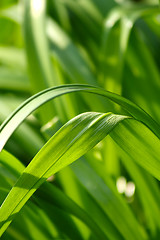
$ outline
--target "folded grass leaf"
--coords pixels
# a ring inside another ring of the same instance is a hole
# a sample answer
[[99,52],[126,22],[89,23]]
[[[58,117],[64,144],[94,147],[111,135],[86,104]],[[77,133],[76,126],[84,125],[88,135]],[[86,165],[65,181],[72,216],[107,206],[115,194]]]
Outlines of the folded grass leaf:
[[[88,151],[108,134],[119,121],[126,118],[126,116],[108,114],[92,113],[87,113],[78,116],[64,125],[42,149],[35,157],[25,170],[14,187],[13,188],[4,202],[0,210],[1,234],[3,233],[14,217],[20,210],[29,198],[42,183],[51,175],[77,159]],[[53,98],[70,92],[84,91],[85,92],[94,93],[108,98],[124,107],[131,115],[148,126],[155,134],[159,135],[159,126],[151,117],[140,108],[127,99],[99,88],[83,85],[65,85],[67,86],[62,86],[45,90],[32,97],[25,102],[2,124],[0,133],[1,149],[10,136],[19,125],[30,113],[43,104]],[[143,167],[149,169],[148,166],[152,166],[151,173],[158,178],[157,168],[159,165],[159,160],[155,159],[153,163],[149,161],[150,165],[146,166],[144,161],[140,161]]]
[[[38,239],[83,239],[96,240],[101,239],[132,240],[140,240],[159,239],[160,231],[159,217],[160,213],[159,203],[160,199],[159,187],[160,151],[160,116],[159,112],[160,66],[159,56],[160,52],[160,24],[158,0],[131,1],[105,0],[30,0],[26,1],[16,0],[0,0],[0,123],[4,120],[17,105],[33,93],[40,91],[46,88],[68,83],[89,84],[103,87],[101,89],[90,86],[75,85],[58,87],[46,90],[31,98],[21,105],[0,127],[0,150],[19,125],[26,119],[26,123],[19,128],[7,144],[6,149],[19,158],[24,163],[33,158],[45,142],[44,138],[48,140],[67,121],[82,112],[88,111],[101,112],[111,112],[134,117],[123,121],[111,131],[108,137],[77,162],[56,174],[52,183],[45,182],[28,202],[1,238],[5,240]],[[96,135],[102,131],[95,122],[91,127],[87,118],[83,119],[84,115],[80,115],[84,129],[78,132],[78,124],[62,138],[55,135],[30,163],[26,169],[11,155],[4,150],[0,154],[0,205],[4,201],[0,213],[0,218],[6,222],[0,231],[4,231],[8,223],[18,212],[30,196],[49,175],[74,159],[67,157],[72,156],[77,157],[89,149],[89,144],[96,143]],[[37,120],[34,124],[26,118],[30,113],[46,102],[56,97],[71,92],[80,92],[50,102],[38,110],[35,116]],[[117,193],[116,183],[122,175],[127,181],[123,196]],[[108,118],[111,114],[101,116],[91,112],[90,121],[94,123],[94,116],[101,124],[106,117],[109,126],[111,122]],[[129,198],[127,194],[129,180],[135,183],[135,193]],[[39,129],[45,130],[51,123],[52,118],[57,119],[58,124],[45,133]],[[69,149],[65,150],[65,141],[70,141]],[[93,138],[91,134],[94,127],[98,129]],[[103,88],[118,94],[123,97],[104,91]],[[5,202],[4,200],[12,186],[14,186]],[[64,132],[68,125],[59,130]],[[52,152],[49,147],[58,149]],[[60,154],[60,150],[64,151],[64,156]],[[76,118],[67,124],[75,122]],[[82,149],[77,150],[82,144]],[[58,154],[63,158],[58,159]],[[101,136],[105,135],[104,131]]]
[[0,228],[1,226],[0,235],[4,232],[15,216],[40,185],[50,176],[71,163],[83,155],[92,148],[100,141],[121,121],[126,118],[126,116],[110,114],[110,113],[105,114],[92,112],[94,113],[85,113],[78,116],[73,119],[63,126],[44,146],[34,158],[24,171],[15,185],[12,189],[4,202],[1,207],[0,212]]
[[111,136],[118,145],[119,146],[133,159],[140,165],[146,169],[146,170],[152,174],[159,180],[160,180],[160,158],[159,160],[160,152],[160,140],[145,126],[141,123],[132,119],[132,121],[130,118],[130,121],[125,120],[125,123],[123,123],[114,131],[110,134]]
[[142,122],[143,123],[152,130],[154,134],[158,136],[160,139],[160,127],[158,123],[148,115],[145,111],[129,100],[116,94],[107,91],[93,86],[87,85],[83,85],[79,84],[81,85],[67,85],[50,88],[40,92],[37,94],[28,99],[17,108],[3,123],[0,127],[0,150],[1,150],[9,138],[16,129],[24,120],[24,119],[36,109],[42,105],[50,100],[62,95],[69,93],[76,92],[80,92],[93,93],[98,95],[103,96],[116,103],[120,105],[133,117],[137,120]]

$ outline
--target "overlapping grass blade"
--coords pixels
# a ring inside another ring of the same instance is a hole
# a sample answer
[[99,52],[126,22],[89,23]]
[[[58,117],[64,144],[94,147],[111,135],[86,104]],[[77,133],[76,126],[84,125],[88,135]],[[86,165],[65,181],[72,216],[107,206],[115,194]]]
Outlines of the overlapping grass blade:
[[[13,141],[12,144],[9,142],[8,141],[7,149],[11,151],[13,153],[17,152],[17,155],[19,151],[15,151],[15,145],[18,144],[20,149],[19,149],[21,153],[22,150],[22,155],[24,154],[26,157],[31,156],[28,158],[32,158],[43,145],[44,143],[44,141],[41,135],[39,135],[31,125],[26,122],[17,130],[17,131],[14,135],[12,141]],[[1,109],[0,122],[3,122],[4,120],[16,107],[18,105],[24,100],[24,98],[16,97],[13,94],[13,97],[8,100],[9,99],[5,96],[1,96],[0,109]],[[30,138],[31,134],[32,135],[32,139],[31,137],[30,141],[26,141],[26,139]],[[13,144],[14,142],[14,146]]]
[[[112,132],[111,135],[113,138],[124,151],[133,159],[140,165],[153,175],[159,180],[160,180],[160,175],[159,166],[160,162],[159,158],[160,150],[160,141],[146,126],[139,122],[134,120],[129,120],[133,122],[129,122],[126,120],[124,124],[120,124],[122,125],[115,130],[117,131]],[[127,140],[130,139],[130,141]]]
[[0,148],[1,150],[8,139],[15,130],[27,116],[40,106],[50,100],[54,98],[68,93],[75,92],[85,92],[92,93],[106,97],[116,103],[120,105],[132,116],[139,121],[143,122],[146,126],[148,126],[154,133],[156,135],[160,138],[160,129],[158,123],[155,122],[148,114],[135,104],[127,99],[124,98],[120,96],[96,87],[87,85],[64,85],[66,86],[61,86],[53,88],[47,89],[35,95],[27,100],[8,117],[5,122],[1,125],[0,130]]
[[[63,104],[58,105],[56,100],[53,105],[49,103],[51,107],[47,109],[47,105],[39,110],[45,118],[41,120],[42,125],[56,115],[60,125],[84,110],[105,112],[111,111],[130,115],[139,121],[131,119],[123,121],[110,135],[118,144],[121,152],[117,152],[112,139],[108,138],[105,144],[100,145],[86,156],[86,158],[95,172],[83,162],[79,164],[80,168],[75,170],[76,176],[72,177],[73,171],[63,171],[56,175],[56,182],[81,208],[68,198],[45,183],[47,192],[40,191],[40,198],[36,196],[31,197],[42,210],[29,202],[22,212],[22,217],[17,217],[15,222],[2,237],[3,239],[60,238],[68,238],[79,239],[83,238],[96,239],[156,239],[160,228],[159,219],[160,212],[159,207],[160,196],[157,181],[150,174],[160,179],[159,149],[160,127],[154,120],[159,122],[159,58],[159,9],[158,2],[149,0],[150,5],[130,2],[124,5],[125,1],[101,0],[61,0],[49,1],[43,0],[37,1],[32,0],[26,1],[2,0],[0,5],[0,77],[1,99],[0,106],[1,110],[0,121],[7,115],[8,107],[13,106],[15,102],[12,99],[18,102],[22,91],[24,100],[30,93],[36,92],[50,86],[68,83],[79,83],[99,85],[130,99],[130,101],[119,96],[91,86],[64,86],[44,91],[27,101],[8,118],[0,128],[0,144],[2,148],[13,132],[30,113],[46,102],[55,97],[71,92],[85,92],[80,95],[72,94],[76,101],[72,100],[67,104],[66,97],[62,98]],[[35,125],[28,128],[28,124],[24,124],[10,140],[6,148],[17,156],[23,156],[22,161],[33,156],[43,144],[44,132],[39,132]],[[23,170],[12,156],[2,150],[0,157],[0,202],[3,199]],[[119,175],[124,173],[126,171],[125,177],[133,180],[136,185],[135,199],[131,204],[132,209],[147,231],[148,237],[142,232],[134,217],[126,208],[125,202],[118,196],[114,182]],[[23,173],[7,199],[17,190],[17,205],[19,194],[26,190],[19,187],[26,183],[31,187],[32,194],[39,185],[32,187],[38,175],[37,170],[26,177]],[[106,31],[107,35],[109,25],[109,34],[104,41],[103,61],[99,63],[100,40],[102,36],[103,21],[106,17],[106,14],[110,16]],[[30,79],[35,88],[30,88],[26,79],[26,64],[24,52],[28,54],[27,63],[30,70]],[[109,157],[112,161],[112,170],[114,166],[113,156],[117,164],[122,157],[122,164],[112,171],[108,171]],[[51,215],[47,203],[56,214],[60,224],[55,224],[55,216]],[[26,45],[24,46],[21,29],[25,29],[25,39]],[[97,95],[103,96],[113,101],[113,105],[106,101]],[[113,24],[114,13],[118,10],[119,15]],[[77,224],[73,225],[67,214],[74,215],[73,222]],[[65,219],[68,220],[67,230],[60,227],[65,224]],[[113,196],[114,202],[102,203]],[[3,214],[8,199],[0,210]],[[47,200],[42,194],[50,191]],[[82,225],[76,221],[77,217],[83,221]],[[115,103],[119,104],[123,108],[116,108]],[[98,199],[105,192],[105,198]],[[50,44],[48,48],[47,37],[49,37]],[[21,202],[20,209],[27,199]],[[54,130],[50,136],[58,129],[54,126]],[[95,193],[94,188],[97,184],[98,188]],[[48,4],[46,12],[44,3]],[[21,11],[24,6],[25,15]],[[121,80],[123,72],[125,79]],[[52,199],[55,205],[51,207]],[[94,93],[90,97],[87,93]],[[147,173],[140,167],[147,169]],[[80,230],[81,237],[76,230]],[[36,10],[39,2],[39,11]],[[32,170],[29,164],[27,169]],[[145,112],[137,106],[144,108]],[[13,167],[11,161],[16,163]],[[12,207],[12,202],[7,205]],[[153,116],[153,120],[147,113]],[[42,162],[47,163],[46,158]],[[50,16],[49,21],[46,15]],[[112,208],[107,209],[106,205]],[[72,235],[72,229],[75,235]],[[7,6],[10,1],[11,5]],[[21,171],[17,171],[18,167]],[[46,180],[42,178],[42,182]]]
[[2,234],[8,226],[16,214],[23,206],[29,198],[42,183],[50,176],[71,163],[83,155],[106,136],[119,122],[126,118],[126,116],[116,115],[111,114],[91,113],[85,113],[76,117],[63,126],[48,142],[39,152],[24,171],[4,202],[1,207],[0,212],[1,231],[0,232]]
[[[138,118],[143,117],[143,120],[146,120],[146,116],[148,121],[150,118],[146,113],[135,105],[121,97],[117,95],[113,94],[110,93],[103,90],[92,87],[92,88],[88,86],[81,86],[81,89],[80,88],[80,84],[78,89],[77,90],[76,86],[70,86],[70,91],[75,91],[84,89],[88,92],[90,91],[95,93],[95,92],[99,94],[100,93],[103,95],[109,96],[112,99],[117,102],[118,101],[124,106],[129,108],[130,111],[130,105],[131,105],[134,111],[131,111],[132,115],[134,115]],[[147,168],[150,172],[158,178],[159,178],[158,172],[154,170],[156,169],[154,168],[159,169],[159,161],[156,157],[156,160],[150,161],[149,162],[150,165]],[[21,119],[22,122],[26,116],[31,112],[29,111],[33,111],[35,107],[31,106],[33,107],[30,110],[29,108],[27,113],[25,110],[25,117],[24,115]],[[2,130],[4,131],[6,127],[7,130],[7,123],[9,123],[8,119],[7,121],[2,126]],[[16,111],[9,119],[11,119],[17,117],[18,111]],[[30,101],[29,99],[24,105],[23,103],[24,109]],[[44,99],[43,100],[40,104],[40,102],[38,102],[38,105],[36,107],[40,105],[42,103],[45,102]],[[150,134],[156,138],[152,132],[146,128],[147,130],[151,132]],[[59,87],[57,88],[53,89],[55,90],[61,88],[64,90],[63,87]],[[39,94],[35,96],[39,98],[42,95],[40,94]],[[158,147],[159,140],[157,137],[157,147]],[[17,127],[18,124],[19,126],[20,121],[17,125],[17,120],[16,122],[16,126],[13,127]],[[63,92],[61,91],[57,94],[61,95]],[[146,168],[144,165],[143,160],[142,162],[142,166]],[[20,108],[20,113],[23,108],[21,106]],[[53,95],[48,98],[49,101],[49,98],[53,98]],[[44,91],[43,94],[47,93],[47,91]],[[31,100],[34,101],[34,96]],[[152,166],[151,170],[150,171],[150,166]],[[152,129],[152,124],[150,126]],[[158,150],[156,147],[156,151],[158,151]],[[33,192],[36,190],[32,190]],[[68,88],[67,92],[69,90]],[[151,124],[153,120],[152,119]],[[146,150],[147,149],[143,150],[146,151]],[[69,87],[68,85],[67,88]],[[152,151],[151,154],[152,156]],[[150,160],[152,159],[151,157]],[[157,165],[152,165],[155,164]],[[50,174],[52,173],[51,171]],[[98,91],[95,91],[96,90]],[[140,113],[142,114],[139,114]],[[155,149],[154,150],[155,152]],[[44,182],[44,179],[43,180]]]
[[[41,236],[41,230],[39,234],[37,229],[42,222],[39,217],[39,214],[43,219],[43,225],[45,221],[46,223],[45,228],[51,233],[54,235],[49,237],[52,238],[56,236],[54,236],[57,227],[61,231],[62,235],[65,234],[65,229],[61,227],[66,224],[66,220],[70,226],[66,232],[66,234],[74,238],[79,239],[78,231],[76,236],[76,232],[77,230],[75,224],[74,226],[73,221],[68,214],[72,214],[80,219],[88,225],[96,235],[102,239],[106,237],[101,230],[97,226],[92,219],[88,216],[86,212],[79,207],[79,206],[66,196],[57,188],[46,182],[36,195],[34,198],[34,202],[36,202],[38,206],[40,206],[41,210],[33,203],[29,202],[25,208],[23,209],[22,214],[18,217],[14,223],[10,228],[15,227],[15,233],[17,229],[21,230],[21,222],[25,221],[29,230],[28,234],[32,235],[27,238],[35,238],[36,234]],[[10,189],[13,184],[23,171],[25,168],[22,163],[12,155],[7,152],[8,151],[3,150],[0,155],[0,164],[8,170],[6,176],[6,180],[8,180],[9,173],[16,177],[13,179],[15,180],[9,183],[5,189],[5,185],[1,174],[0,191],[0,203],[2,203]],[[51,208],[47,206],[54,203],[55,207],[54,208],[54,217],[51,213]],[[49,221],[45,215],[45,214],[49,213],[49,217],[53,222]],[[12,234],[12,230],[11,232],[7,230],[11,238]],[[42,233],[44,231],[44,227],[41,226]],[[45,201],[47,201],[46,208],[44,205]],[[56,226],[55,230],[53,229],[54,223]],[[44,214],[42,209],[46,209]],[[56,219],[59,219],[58,223],[57,223]],[[4,238],[7,236],[5,232]],[[46,232],[46,237],[49,234]],[[26,233],[23,234],[26,236]],[[22,226],[25,224],[23,223]]]
[[[97,237],[98,238],[105,239],[106,237],[103,231],[106,228],[96,226],[100,224],[94,222],[94,221],[88,213],[80,207],[72,200],[65,195],[62,191],[53,185],[50,184],[46,182],[39,190],[34,198],[34,201],[43,208],[45,204],[48,206],[48,203],[53,205],[53,204],[58,208],[65,212],[65,213],[74,215],[76,217],[85,223],[92,231]],[[0,163],[12,174],[17,178],[19,177],[25,168],[21,162],[12,155],[6,151],[4,150],[3,150],[0,155]],[[10,186],[8,185],[4,189],[5,184],[4,183],[1,174],[0,195],[0,202],[2,203],[3,201],[10,189]],[[108,232],[113,231],[114,234],[116,234],[116,229],[112,229],[111,226],[108,230]],[[110,223],[106,223],[102,216],[103,222],[109,226]],[[62,224],[66,223],[63,223],[62,218],[61,220]],[[119,239],[118,235],[114,235],[118,238]],[[101,222],[101,219],[98,220]],[[47,210],[48,212],[48,208],[47,206]],[[24,214],[26,215],[26,211]],[[56,216],[55,212],[54,215]],[[43,200],[42,202],[40,201]],[[106,231],[107,233],[107,228]]]

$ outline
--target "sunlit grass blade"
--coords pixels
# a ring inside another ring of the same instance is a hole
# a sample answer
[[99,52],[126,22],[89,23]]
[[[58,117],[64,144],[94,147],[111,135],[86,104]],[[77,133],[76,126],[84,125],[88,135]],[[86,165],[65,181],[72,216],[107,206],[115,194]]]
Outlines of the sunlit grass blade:
[[[89,240],[152,240],[159,239],[160,231],[160,224],[159,220],[160,210],[159,204],[160,200],[159,182],[160,178],[160,113],[159,108],[160,70],[160,10],[158,0],[118,0],[24,0],[0,0],[0,124],[0,191],[0,233],[2,240],[56,239]],[[119,189],[119,182],[123,179],[123,189]],[[17,129],[25,119],[27,121]],[[84,85],[80,84],[90,84],[95,86]],[[80,157],[77,163],[73,162]],[[107,138],[101,141],[108,134]]]
[[[46,182],[39,190],[34,197],[34,201],[41,204],[41,199],[48,207],[48,203],[49,203],[64,211],[65,213],[74,215],[76,217],[85,223],[92,231],[97,237],[98,238],[103,239],[107,238],[103,232],[103,227],[99,226],[99,224],[95,222],[87,212],[77,205],[74,201],[69,198],[59,189],[53,185],[50,184]],[[11,173],[17,178],[19,177],[25,168],[21,162],[12,155],[6,151],[4,150],[3,150],[0,155],[0,163]],[[4,183],[1,175],[0,196],[0,202],[2,203],[8,192],[9,192],[10,188],[9,185],[7,185],[9,188],[4,188]],[[108,231],[112,231],[116,234],[116,229],[112,230],[113,229],[109,228]],[[45,204],[42,204],[42,209],[44,205]],[[98,221],[101,222],[101,219]],[[54,215],[56,216],[55,212]],[[109,227],[109,222],[108,225]]]
[[4,145],[11,135],[15,130],[27,116],[40,106],[45,103],[54,98],[62,95],[65,94],[73,92],[80,92],[93,93],[102,96],[106,97],[116,103],[120,105],[130,114],[136,119],[142,122],[151,129],[154,133],[156,135],[160,138],[160,129],[158,123],[153,120],[148,114],[135,104],[127,99],[124,98],[120,96],[96,87],[87,85],[64,85],[66,86],[61,86],[53,88],[47,89],[35,95],[27,100],[14,111],[6,120],[1,126],[0,129],[0,149],[2,149]]
[[[110,135],[119,146],[135,161],[149,172],[159,180],[160,180],[160,161],[159,157],[160,153],[160,140],[154,135],[152,131],[149,130],[146,126],[139,122],[132,119],[133,120],[127,121],[127,120],[118,127],[117,126],[116,131],[113,131]],[[129,141],[127,140],[130,139]]]
[[[85,113],[76,117],[61,128],[48,142],[39,152],[28,166],[24,171],[14,187],[12,189],[8,196],[2,205],[0,211],[0,215],[1,229],[0,233],[2,234],[8,226],[16,214],[23,206],[30,197],[41,184],[51,175],[57,172],[61,169],[68,165],[83,155],[88,151],[101,140],[121,121],[126,118],[126,116],[116,115],[111,114],[91,113]],[[10,205],[12,202],[12,206]]]
[[[156,229],[160,227],[158,219],[160,214],[159,201],[159,191],[158,186],[154,179],[147,173],[142,169],[137,166],[134,161],[139,164],[158,179],[160,179],[159,168],[160,170],[159,161],[159,155],[160,143],[158,138],[147,128],[141,123],[132,120],[131,119],[129,123],[127,120],[120,125],[122,126],[117,126],[116,131],[112,130],[111,136],[117,144],[118,149],[121,148],[120,152],[122,156],[123,163],[125,167],[135,183],[137,188],[137,192],[143,207],[146,219],[148,219],[146,223],[150,229],[151,233],[155,236]],[[154,175],[153,172],[153,164],[154,166]],[[152,167],[150,164],[152,161]],[[156,163],[158,164],[156,167]]]

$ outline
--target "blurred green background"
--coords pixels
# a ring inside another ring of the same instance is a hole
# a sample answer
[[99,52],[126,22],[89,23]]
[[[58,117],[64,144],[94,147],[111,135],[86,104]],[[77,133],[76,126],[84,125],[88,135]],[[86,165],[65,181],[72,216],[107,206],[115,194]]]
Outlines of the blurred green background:
[[[123,96],[137,104],[148,113],[159,123],[160,119],[160,30],[160,8],[158,0],[47,0],[0,0],[0,123],[20,104],[35,93],[49,87],[74,83],[94,85]],[[138,239],[137,234],[141,233],[139,239],[160,239],[159,206],[160,195],[159,188],[159,182],[143,169],[133,162],[129,156],[116,145],[112,138],[108,136],[80,160],[61,171],[40,188],[33,198],[29,201],[4,234],[1,239],[74,239],[103,239],[134,239]],[[26,166],[29,162],[49,138],[67,121],[78,114],[87,111],[126,113],[120,107],[101,97],[76,93],[59,98],[49,103],[31,115],[26,120],[13,135],[4,148],[16,157]],[[1,194],[0,201],[2,202],[7,193],[18,177],[6,166],[0,161],[0,186]],[[104,205],[97,197],[102,194],[104,187],[106,202]],[[128,140],[132,142],[133,128],[128,135]],[[93,232],[94,226],[90,221],[94,221],[96,227],[101,230]],[[100,231],[101,235],[95,235]]]

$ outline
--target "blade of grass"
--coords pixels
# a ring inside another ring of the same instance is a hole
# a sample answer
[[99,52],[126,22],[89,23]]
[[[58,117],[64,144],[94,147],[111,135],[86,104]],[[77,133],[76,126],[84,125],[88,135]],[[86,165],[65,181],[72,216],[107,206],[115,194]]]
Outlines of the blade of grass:
[[[57,210],[57,205],[61,201],[65,200],[64,201],[68,200],[70,206],[70,207],[75,214],[79,211],[79,207],[77,205],[75,210],[74,207],[74,202],[70,201],[65,196],[63,193],[59,195],[60,190],[54,191],[55,189],[48,183],[46,183],[44,187],[42,189],[48,189],[50,193],[50,199],[52,199],[52,194],[55,195],[56,193],[57,200],[55,200],[54,218],[52,220],[54,220],[51,225],[51,219],[50,222],[45,215],[46,215],[48,210],[43,213],[43,203],[40,210],[34,203],[28,202],[24,209],[22,213],[14,224],[15,230],[17,229],[17,223],[18,225],[18,230],[20,226],[20,222],[22,221],[21,217],[24,218],[24,222],[26,223],[27,228],[30,235],[28,238],[35,238],[36,234],[41,240],[45,236],[49,238],[53,238],[55,233],[52,224],[59,228],[59,226],[65,225],[67,220],[67,222],[72,225],[69,227],[70,231],[66,234],[70,234],[70,232],[74,231],[76,240],[77,239],[81,239],[80,238],[78,234],[76,238],[76,226],[74,226],[72,219],[68,216],[68,211],[63,211],[66,207],[68,210],[68,206],[67,203],[65,208],[62,203],[60,205],[62,210]],[[2,164],[1,169],[3,165],[4,166],[6,170],[6,180],[8,181],[9,177],[9,173],[13,174],[16,178],[11,183],[10,181],[7,185],[9,188],[2,189],[1,186],[5,187],[5,184],[4,184],[2,175],[1,174],[0,191],[1,194],[0,201],[2,204],[2,199],[4,199],[7,194],[8,191],[9,193],[10,188],[23,171],[25,168],[21,162],[12,155],[7,152],[4,149],[0,155],[0,164]],[[39,206],[40,199],[41,198],[34,197],[34,202],[36,201]],[[61,225],[59,221],[58,226],[57,225],[56,218],[61,219]],[[85,221],[85,216],[86,214],[84,212],[84,217],[80,210],[80,217],[82,214],[82,216]],[[52,236],[49,236],[47,231],[46,230],[46,229],[50,232]],[[40,230],[38,234],[38,228],[42,229]],[[53,205],[53,200],[49,202],[52,203]],[[92,227],[94,233],[94,227],[96,226]],[[61,232],[63,232],[62,228],[61,227]],[[104,235],[100,235],[101,238]],[[50,218],[50,213],[48,217]],[[21,225],[24,226],[24,223]],[[41,194],[41,190],[39,191]],[[45,192],[46,196],[47,192]],[[62,216],[63,214],[63,218],[61,218]],[[43,221],[43,225],[41,225],[42,223]],[[73,210],[72,208],[73,205]],[[41,214],[41,219],[40,217]]]
[[[96,220],[94,220],[91,216],[91,212],[75,203],[76,202],[71,199],[65,194],[56,187],[52,185],[44,183],[42,187],[36,192],[36,196],[38,195],[42,199],[48,204],[48,203],[56,205],[58,207],[68,213],[71,214],[79,219],[88,226],[93,234],[99,239],[105,239],[108,235],[109,239],[111,236],[117,239],[121,239],[121,235],[120,234],[110,221],[106,221],[108,220],[106,216],[104,216],[104,213],[95,205],[94,204],[94,200],[90,199],[86,201],[89,205],[90,206],[94,205],[94,215]],[[84,193],[83,196],[85,195]],[[108,226],[107,228],[105,227]]]
[[[129,239],[145,239],[146,235],[141,228],[140,225],[137,224],[136,219],[128,207],[120,197],[113,187],[111,183],[110,184],[111,180],[110,179],[106,185],[103,181],[86,162],[82,161],[78,161],[77,163],[73,163],[71,167],[81,183],[88,191],[91,195],[97,202],[103,210],[109,217],[119,231],[126,240]],[[137,231],[136,233],[135,228],[136,226]],[[125,217],[128,216],[127,218]],[[127,220],[130,219],[129,221]]]
[[159,164],[160,162],[159,156],[160,154],[160,141],[153,133],[153,132],[144,125],[141,123],[132,119],[129,120],[131,121],[126,121],[116,128],[116,131],[112,131],[110,135],[114,140],[130,157],[154,176],[159,180],[160,180]]
[[[73,43],[67,34],[58,25],[54,20],[50,19],[48,19],[47,24],[47,34],[51,43],[51,54],[59,60],[60,64],[63,68],[68,74],[71,77],[72,81],[81,83],[96,84],[96,80],[88,64],[85,60],[80,50]],[[81,66],[81,69],[78,67]]]
[[73,119],[63,126],[47,143],[39,152],[24,171],[19,179],[15,185],[10,192],[0,209],[0,221],[1,225],[0,234],[4,232],[15,216],[20,210],[26,202],[41,184],[50,176],[74,161],[91,149],[95,145],[102,139],[121,121],[127,117],[125,116],[109,114],[91,113],[86,113],[78,116]]
[[[92,231],[97,237],[97,238],[104,239],[106,237],[103,232],[104,230],[107,232],[105,227],[98,226],[87,212],[80,207],[73,201],[69,198],[59,189],[53,185],[50,184],[46,182],[43,185],[39,190],[34,197],[34,201],[36,201],[38,205],[40,199],[44,199],[42,200],[46,202],[46,206],[48,203],[52,204],[61,209],[65,212],[73,215],[85,223]],[[3,150],[0,155],[0,163],[7,169],[17,178],[19,177],[25,168],[24,166],[19,160],[9,153],[7,151]],[[2,203],[2,201],[5,197],[9,191],[10,188],[6,188],[4,189],[0,187],[0,196],[1,196],[0,200]],[[116,229],[113,229],[113,234],[117,239],[121,239],[118,234],[116,236]],[[111,223],[106,223],[102,216],[103,221],[105,222],[105,226],[110,224]],[[2,179],[2,175],[1,178],[1,186],[4,186]],[[111,227],[107,230],[112,232],[112,228]],[[101,219],[98,220],[101,222]],[[2,193],[4,192],[5,194]]]
[[130,175],[136,186],[138,196],[141,202],[144,213],[147,220],[146,224],[147,226],[150,230],[153,236],[156,234],[157,228],[159,228],[160,230],[160,225],[159,220],[158,222],[160,212],[159,205],[160,198],[159,193],[159,187],[157,183],[154,178],[150,175],[143,169],[140,167],[126,154],[123,151],[120,156],[122,156],[121,158],[124,165]]
[[61,86],[47,89],[33,96],[27,100],[16,109],[3,123],[0,128],[0,150],[1,150],[11,135],[15,130],[24,120],[24,119],[36,109],[43,104],[50,100],[62,95],[73,92],[82,92],[93,93],[107,98],[120,105],[132,116],[137,120],[142,122],[153,131],[155,135],[157,135],[160,139],[160,128],[157,122],[154,121],[145,111],[129,100],[125,98],[115,94],[93,86],[85,85],[64,85],[66,86]]
[[[130,43],[129,50],[128,48],[127,60],[129,68],[130,69],[127,69],[124,81],[124,96],[128,97],[134,101],[135,103],[139,103],[139,105],[158,121],[159,121],[160,118],[159,113],[159,92],[158,90],[160,86],[159,81],[160,73],[159,75],[158,69],[149,49],[143,42],[140,34],[136,31],[132,36]],[[130,76],[130,78],[128,78],[128,73]],[[134,80],[134,85],[133,82],[133,78]],[[152,79],[152,81],[149,80]],[[152,99],[152,101],[149,100]]]
[[35,0],[31,1],[30,0],[25,2],[25,9],[24,28],[27,59],[28,59],[29,71],[34,92],[38,92],[43,89],[51,86],[55,85],[56,78],[52,76],[54,76],[54,72],[52,68],[50,56],[49,58],[49,49],[47,39],[45,32],[45,21],[46,1],[44,0],[40,0],[39,3],[38,8],[36,4],[37,2]]
[[[38,92],[48,87],[56,85],[56,76],[51,64],[51,60],[49,54],[49,49],[47,39],[45,32],[45,22],[46,0],[39,0],[38,6],[37,8],[37,3],[35,0],[29,1],[31,0],[25,2],[24,26],[24,31],[25,47],[28,63],[29,75],[33,93]],[[44,124],[53,118],[55,111],[55,107],[53,107],[52,103],[48,103],[46,107],[41,109],[40,112],[41,119]]]

